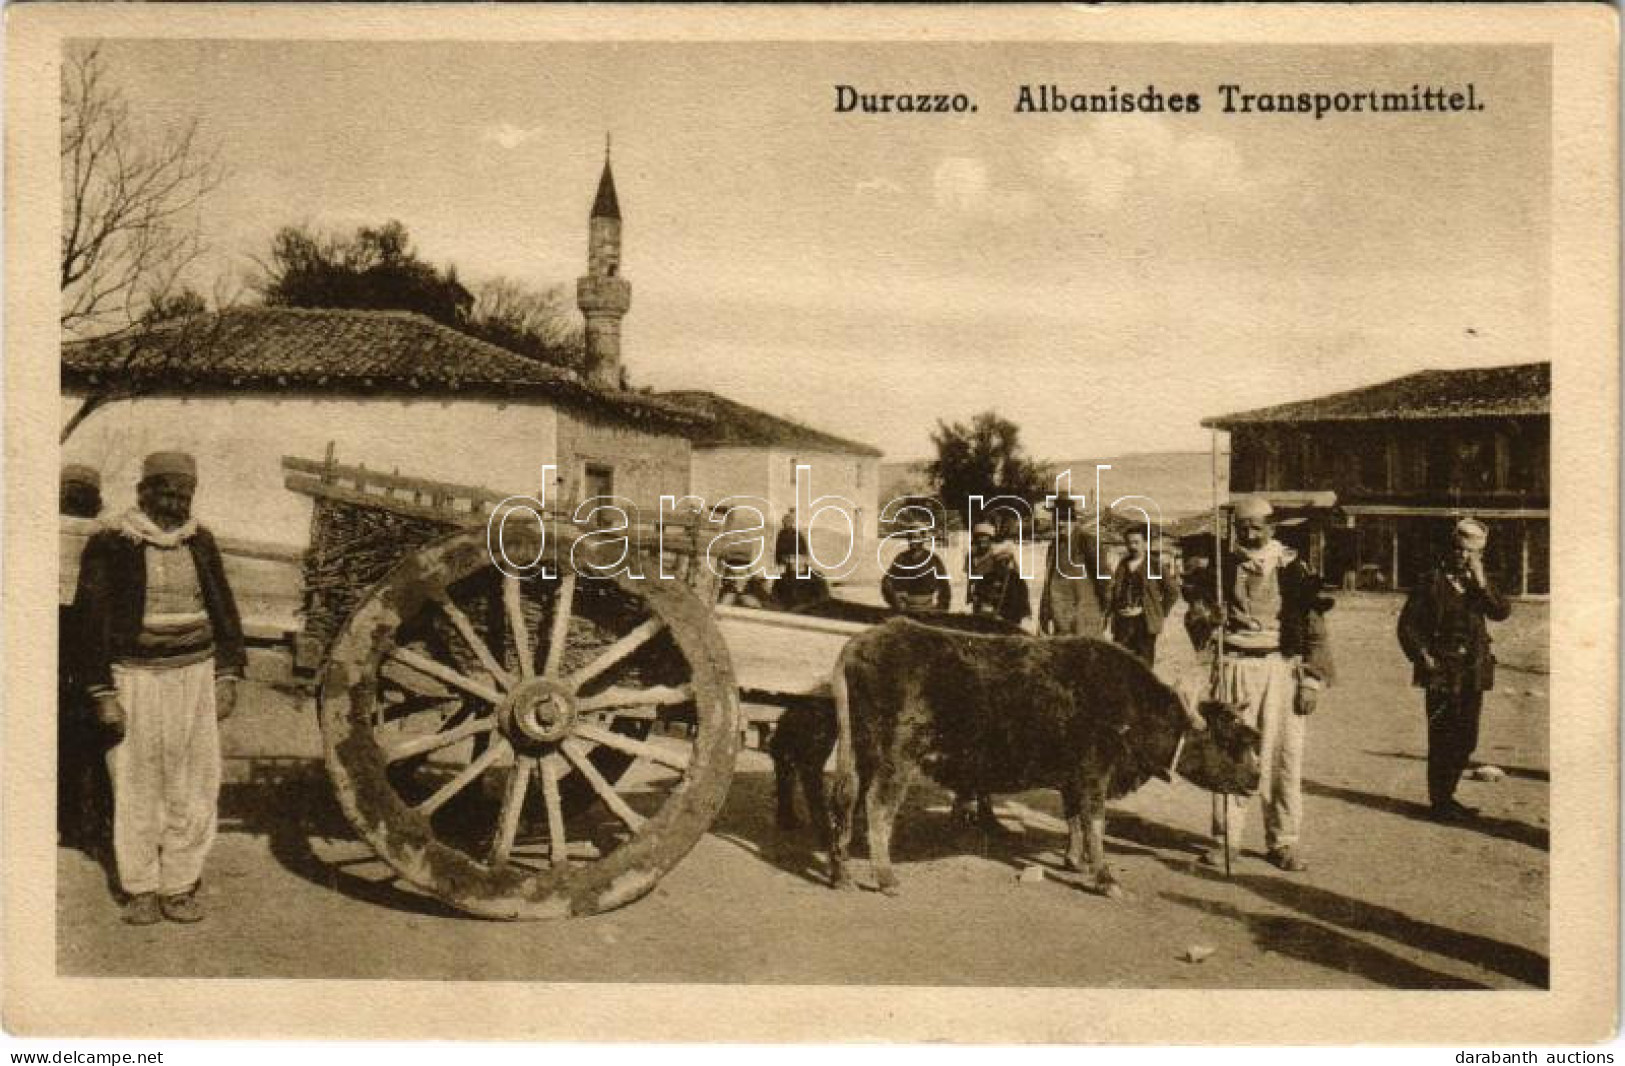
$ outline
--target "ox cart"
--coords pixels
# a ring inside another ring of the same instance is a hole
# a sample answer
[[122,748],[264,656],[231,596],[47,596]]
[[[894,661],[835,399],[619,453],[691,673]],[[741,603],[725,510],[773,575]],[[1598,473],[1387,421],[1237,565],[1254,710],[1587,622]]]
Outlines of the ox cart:
[[286,485],[314,500],[311,541],[303,563],[302,648],[322,650],[314,678],[328,773],[345,814],[365,842],[406,881],[468,913],[491,918],[534,919],[599,913],[642,897],[697,844],[723,806],[745,731],[798,701],[827,699],[830,671],[844,642],[885,612],[849,604],[843,620],[716,605],[716,568],[705,553],[718,528],[693,511],[609,537],[570,521],[568,509],[518,515],[502,525],[500,552],[523,566],[495,562],[489,517],[502,501],[493,493],[338,465],[285,458]]

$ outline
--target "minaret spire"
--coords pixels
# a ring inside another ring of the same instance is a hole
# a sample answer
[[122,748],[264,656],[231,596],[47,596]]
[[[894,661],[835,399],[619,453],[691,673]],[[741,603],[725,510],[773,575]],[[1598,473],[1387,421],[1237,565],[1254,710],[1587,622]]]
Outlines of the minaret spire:
[[606,132],[604,165],[589,220],[588,272],[577,280],[578,305],[585,318],[585,336],[590,380],[601,388],[618,388],[621,380],[620,324],[630,304],[630,285],[620,274],[622,220],[610,162],[611,136]]

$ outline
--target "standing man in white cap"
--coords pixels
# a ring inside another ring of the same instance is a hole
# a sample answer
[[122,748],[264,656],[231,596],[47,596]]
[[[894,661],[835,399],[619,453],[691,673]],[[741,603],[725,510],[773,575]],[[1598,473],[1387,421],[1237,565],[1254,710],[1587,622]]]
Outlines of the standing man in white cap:
[[1020,573],[1018,561],[1008,545],[996,543],[997,530],[991,522],[977,522],[973,527],[967,586],[967,603],[972,614],[999,617],[1018,626],[1032,613],[1026,584]]
[[1413,684],[1425,689],[1425,707],[1428,725],[1428,792],[1433,815],[1441,821],[1459,822],[1471,819],[1478,811],[1455,800],[1455,791],[1477,745],[1483,693],[1494,687],[1494,662],[1486,620],[1503,621],[1510,615],[1510,605],[1485,574],[1482,556],[1488,540],[1488,527],[1473,518],[1463,518],[1453,529],[1453,553],[1411,590],[1398,622],[1398,636],[1402,649],[1413,665]]
[[[1323,618],[1332,601],[1320,595],[1320,583],[1293,551],[1273,538],[1273,509],[1266,499],[1248,496],[1237,503],[1234,514],[1237,550],[1223,562],[1222,578],[1226,582],[1225,651],[1216,697],[1238,708],[1245,722],[1261,732],[1259,793],[1263,802],[1266,859],[1285,872],[1306,871],[1300,843],[1302,812],[1301,776],[1308,717],[1315,708],[1321,688],[1331,682],[1333,671]],[[1237,854],[1250,798],[1215,795],[1213,834],[1219,844],[1202,858],[1206,865],[1223,866]]]
[[146,457],[138,490],[138,505],[89,539],[82,557],[76,601],[79,618],[80,664],[100,722],[118,739],[108,756],[114,799],[114,851],[120,884],[128,898],[122,916],[128,924],[149,925],[164,919],[188,924],[203,918],[195,895],[205,859],[215,838],[221,765],[217,720],[230,714],[246,660],[240,619],[213,536],[190,516],[197,474],[194,458],[182,452],[158,452]]

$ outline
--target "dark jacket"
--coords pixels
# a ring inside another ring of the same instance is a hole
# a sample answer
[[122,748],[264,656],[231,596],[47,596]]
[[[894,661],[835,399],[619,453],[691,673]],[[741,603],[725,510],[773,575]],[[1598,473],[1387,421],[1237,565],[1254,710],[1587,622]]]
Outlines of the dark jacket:
[[[1149,567],[1151,559],[1149,555],[1142,563],[1143,591],[1139,605],[1146,624],[1146,632],[1152,635],[1160,634],[1167,614],[1171,612],[1179,597],[1177,582],[1166,559],[1159,559],[1157,568],[1160,576],[1154,579],[1143,573],[1143,568]],[[1108,607],[1115,614],[1114,604],[1120,589],[1127,589],[1134,578],[1125,555],[1116,568],[1105,593]]]
[[[113,688],[111,665],[135,652],[142,627],[146,596],[146,568],[145,545],[117,530],[109,529],[94,533],[87,542],[81,560],[73,613],[76,617],[74,676],[91,691]],[[210,533],[201,527],[186,541],[198,573],[200,589],[212,629],[216,674],[242,675],[246,662],[241,620],[226,578],[218,546]]]
[[[1410,592],[1399,619],[1398,636],[1403,651],[1413,664],[1413,684],[1419,687],[1448,689],[1454,691],[1487,691],[1493,688],[1495,662],[1485,618],[1501,622],[1510,616],[1510,603],[1489,583],[1482,587],[1470,583],[1459,591],[1442,565],[1429,573]],[[1429,671],[1421,661],[1423,651],[1433,658],[1436,667]]]
[[1074,528],[1065,552],[1058,537],[1049,545],[1040,604],[1040,633],[1100,636],[1107,611],[1106,595],[1109,582],[1108,574],[1094,572],[1099,554],[1097,540],[1081,528]]
[[967,587],[967,603],[973,614],[996,616],[1019,626],[1032,612],[1026,583],[1020,573],[1018,561],[1005,553],[996,550],[986,559],[973,559]]
[[924,548],[917,552],[908,547],[891,561],[882,580],[882,594],[887,604],[895,610],[902,612],[925,610],[947,611],[951,604],[951,585],[946,565],[939,555]]
[[831,591],[825,578],[818,571],[807,569],[799,574],[792,572],[781,575],[774,583],[772,591],[773,601],[778,608],[785,611],[800,611],[819,604],[831,598]]
[[1213,586],[1214,578],[1211,567],[1202,567],[1183,572],[1180,577],[1180,591],[1187,605],[1184,617],[1184,626],[1194,649],[1199,652],[1205,650],[1218,623],[1217,593]]
[[810,553],[806,537],[798,530],[793,528],[781,528],[775,536],[774,549],[774,563],[784,566],[793,567],[797,560],[808,557]]

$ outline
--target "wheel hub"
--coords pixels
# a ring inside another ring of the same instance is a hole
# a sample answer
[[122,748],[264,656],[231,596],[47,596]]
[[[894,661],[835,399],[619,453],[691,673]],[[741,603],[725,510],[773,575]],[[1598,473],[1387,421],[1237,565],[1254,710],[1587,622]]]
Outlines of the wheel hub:
[[574,695],[558,682],[544,678],[533,678],[520,683],[512,690],[498,711],[499,723],[505,735],[517,746],[527,748],[540,744],[556,744],[572,734],[578,715]]

